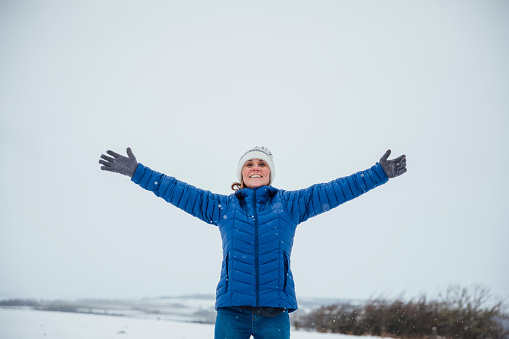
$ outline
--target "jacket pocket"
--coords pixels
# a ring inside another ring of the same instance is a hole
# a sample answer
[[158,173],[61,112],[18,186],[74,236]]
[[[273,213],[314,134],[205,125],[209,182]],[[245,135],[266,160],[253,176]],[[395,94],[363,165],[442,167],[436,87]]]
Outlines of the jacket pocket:
[[284,258],[284,280],[283,291],[286,289],[288,277],[289,265],[289,259],[286,253],[287,252],[283,252]]
[[228,253],[225,260],[225,271],[226,269],[225,278],[226,276],[225,285],[225,294],[228,290],[229,280],[229,253]]

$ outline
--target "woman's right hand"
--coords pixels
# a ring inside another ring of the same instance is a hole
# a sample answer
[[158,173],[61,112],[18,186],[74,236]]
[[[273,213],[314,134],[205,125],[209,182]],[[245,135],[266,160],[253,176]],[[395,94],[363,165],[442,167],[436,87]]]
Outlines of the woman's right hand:
[[111,157],[102,154],[99,163],[102,164],[101,169],[102,170],[118,173],[128,176],[132,178],[135,172],[138,165],[136,158],[130,148],[126,149],[128,157],[126,157],[109,150],[107,152]]

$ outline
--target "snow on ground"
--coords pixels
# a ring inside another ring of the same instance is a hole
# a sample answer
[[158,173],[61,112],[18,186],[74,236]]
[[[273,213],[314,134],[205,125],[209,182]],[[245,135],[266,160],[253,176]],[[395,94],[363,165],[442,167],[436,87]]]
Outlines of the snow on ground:
[[[214,326],[210,324],[203,324],[166,321],[160,321],[152,319],[140,319],[102,315],[40,311],[28,309],[20,309],[0,308],[0,339],[35,339],[39,338],[52,339],[148,339],[191,339],[214,338]],[[291,334],[292,339],[345,339],[362,338],[360,337],[334,334],[321,334],[293,330]],[[380,338],[378,337],[361,337],[365,338]]]

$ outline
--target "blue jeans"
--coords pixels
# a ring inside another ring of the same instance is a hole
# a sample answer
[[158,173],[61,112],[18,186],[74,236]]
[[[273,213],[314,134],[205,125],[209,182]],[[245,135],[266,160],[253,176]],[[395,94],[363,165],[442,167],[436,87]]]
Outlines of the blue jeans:
[[215,339],[249,339],[251,335],[256,339],[290,339],[290,324],[288,312],[287,310],[274,317],[266,317],[255,315],[249,311],[234,307],[227,308],[218,308],[215,326]]

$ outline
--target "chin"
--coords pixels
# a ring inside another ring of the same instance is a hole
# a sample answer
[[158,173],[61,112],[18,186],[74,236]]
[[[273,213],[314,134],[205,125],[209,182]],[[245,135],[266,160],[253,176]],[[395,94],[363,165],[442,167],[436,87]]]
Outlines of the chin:
[[259,183],[250,183],[246,184],[246,187],[251,188],[259,187],[263,186],[267,186],[270,184],[266,182],[261,182]]

